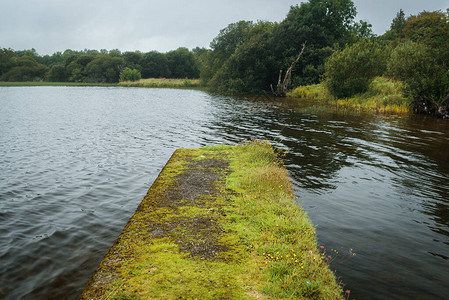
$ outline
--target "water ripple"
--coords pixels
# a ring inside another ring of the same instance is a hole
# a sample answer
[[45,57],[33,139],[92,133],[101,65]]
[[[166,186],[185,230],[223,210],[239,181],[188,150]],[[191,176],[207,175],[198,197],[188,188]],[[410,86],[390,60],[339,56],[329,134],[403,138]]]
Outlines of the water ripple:
[[417,116],[401,117],[350,115],[323,109],[316,113],[290,100],[257,100],[250,97],[238,98],[210,95],[204,92],[162,89],[53,87],[32,87],[28,88],[0,88],[0,222],[0,299],[75,299],[119,233],[174,150],[221,143],[235,143],[248,139],[266,139],[289,151],[284,161],[291,174],[298,201],[307,211],[316,227],[320,243],[343,252],[352,247],[357,253],[356,259],[334,267],[355,298],[405,298],[411,294],[419,298],[442,298],[449,293],[449,260],[449,188],[446,181],[449,176],[448,123]]

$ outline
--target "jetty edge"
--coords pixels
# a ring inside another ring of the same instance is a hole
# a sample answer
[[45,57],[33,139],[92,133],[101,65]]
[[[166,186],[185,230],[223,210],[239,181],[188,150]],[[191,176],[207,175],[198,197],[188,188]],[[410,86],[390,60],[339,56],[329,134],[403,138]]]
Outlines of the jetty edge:
[[317,246],[315,230],[307,215],[296,202],[288,172],[276,150],[267,141],[250,141],[233,146],[223,145],[193,149],[179,149],[175,151],[122,231],[87,284],[79,299],[172,299],[176,298],[221,299],[250,299],[279,298],[302,299],[342,299],[342,289],[328,265],[323,259]]

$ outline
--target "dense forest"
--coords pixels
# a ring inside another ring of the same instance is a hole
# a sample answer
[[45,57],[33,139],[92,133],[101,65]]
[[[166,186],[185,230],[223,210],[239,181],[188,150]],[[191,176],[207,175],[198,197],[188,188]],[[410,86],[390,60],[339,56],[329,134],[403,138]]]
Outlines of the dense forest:
[[0,81],[42,81],[65,82],[108,83],[116,83],[120,80],[130,80],[144,78],[199,78],[199,71],[194,53],[185,48],[179,48],[166,53],[161,53],[154,51],[143,53],[138,51],[122,53],[118,50],[92,50],[76,51],[68,49],[63,52],[58,52],[51,55],[39,56],[34,49],[22,51],[14,51],[10,49],[0,49]]
[[35,50],[14,51],[10,49],[0,49],[0,81],[43,81],[109,83],[144,78],[201,78],[202,84],[214,91],[225,93],[257,93],[270,91],[270,84],[276,85],[280,70],[286,70],[295,59],[305,42],[307,43],[304,53],[292,74],[291,87],[323,82],[332,96],[343,98],[364,92],[375,77],[380,76],[403,82],[405,87],[404,93],[417,101],[424,101],[435,109],[444,104],[449,105],[446,93],[449,85],[449,12],[436,11],[430,12],[426,11],[407,17],[401,9],[392,21],[389,30],[379,37],[373,34],[371,24],[364,21],[355,22],[356,8],[351,0],[311,0],[291,7],[285,19],[278,23],[263,21],[240,21],[229,25],[220,31],[210,44],[210,48],[196,48],[191,51],[183,47],[166,53],[153,52],[143,53],[138,51],[122,53],[118,50],[90,50],[78,51],[68,50],[51,55],[39,56]]

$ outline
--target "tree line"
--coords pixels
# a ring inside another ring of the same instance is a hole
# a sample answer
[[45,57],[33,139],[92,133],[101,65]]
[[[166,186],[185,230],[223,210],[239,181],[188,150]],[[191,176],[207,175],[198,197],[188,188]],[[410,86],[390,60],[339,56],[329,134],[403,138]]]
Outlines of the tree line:
[[447,115],[449,111],[449,12],[436,11],[430,12],[424,11],[416,15],[405,17],[404,10],[400,10],[392,21],[389,30],[381,36],[364,38],[335,51],[325,63],[324,83],[331,94],[338,98],[343,98],[367,91],[370,84],[375,77],[382,76],[404,83],[404,94],[414,100],[414,109],[418,112]]
[[430,113],[442,108],[449,112],[449,12],[436,11],[430,12],[424,11],[418,14],[407,17],[401,8],[391,23],[389,30],[379,37],[372,33],[372,25],[364,21],[355,22],[356,8],[351,0],[311,0],[291,7],[286,18],[281,23],[243,21],[231,24],[220,32],[210,45],[211,49],[204,52],[200,57],[201,62],[200,73],[202,81],[215,91],[227,93],[247,93],[270,92],[270,85],[277,85],[279,70],[286,70],[295,59],[306,41],[307,45],[299,63],[295,67],[291,81],[293,86],[323,83],[335,98],[344,98],[366,92],[373,79],[379,75],[404,83],[406,96],[415,99],[418,110],[423,109]]
[[63,52],[57,52],[51,55],[39,56],[34,49],[21,51],[15,51],[3,48],[0,52],[0,81],[41,81],[64,82],[107,83],[114,83],[125,80],[136,80],[142,78],[199,78],[199,71],[194,52],[182,47],[166,53],[154,51],[143,53],[139,51],[121,53],[119,50],[90,50],[76,51],[68,49]]
[[447,11],[422,12],[408,17],[400,10],[386,33],[380,36],[373,34],[372,25],[364,21],[355,22],[356,8],[352,0],[311,0],[291,7],[285,19],[280,22],[252,21],[241,21],[230,24],[219,32],[211,42],[209,48],[196,48],[191,51],[185,48],[163,53],[153,51],[148,53],[93,50],[58,52],[50,56],[40,56],[33,50],[22,51],[0,50],[0,80],[9,81],[39,80],[85,82],[114,82],[144,78],[200,78],[203,85],[214,91],[222,93],[253,93],[270,92],[270,85],[277,85],[279,70],[286,70],[296,58],[303,44],[308,43],[299,63],[294,68],[291,79],[291,87],[323,82],[333,97],[342,98],[366,91],[374,77],[383,76],[404,82],[407,96],[436,103],[444,101],[449,83],[449,20]]

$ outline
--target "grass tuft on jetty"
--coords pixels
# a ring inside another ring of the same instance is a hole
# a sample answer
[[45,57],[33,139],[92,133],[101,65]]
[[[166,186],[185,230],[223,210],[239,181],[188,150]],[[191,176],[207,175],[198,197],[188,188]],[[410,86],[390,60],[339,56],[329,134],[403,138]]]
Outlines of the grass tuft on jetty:
[[252,141],[233,146],[219,146],[196,149],[180,149],[175,152],[114,244],[84,290],[81,299],[165,299],[184,298],[215,299],[261,299],[278,298],[301,299],[342,299],[342,290],[328,266],[321,258],[317,247],[315,230],[306,214],[295,202],[288,173],[276,152],[267,141]]

